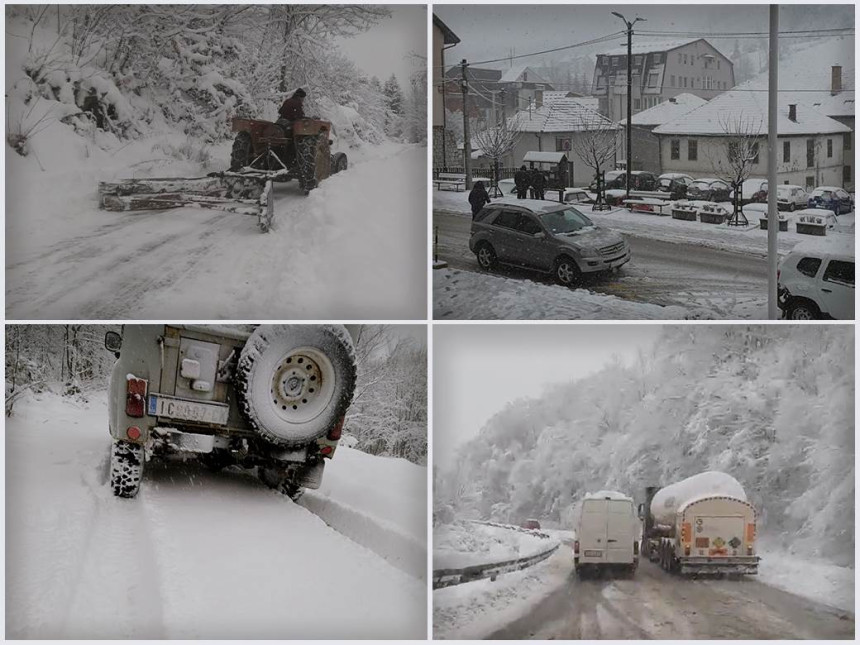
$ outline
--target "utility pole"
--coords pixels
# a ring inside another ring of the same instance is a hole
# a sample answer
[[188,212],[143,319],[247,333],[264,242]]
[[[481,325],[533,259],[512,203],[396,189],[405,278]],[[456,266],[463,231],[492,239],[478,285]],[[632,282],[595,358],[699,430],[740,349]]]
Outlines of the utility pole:
[[462,59],[461,64],[461,84],[463,108],[464,128],[464,162],[465,184],[466,190],[471,190],[472,186],[471,161],[471,149],[467,99],[468,93],[468,84],[466,76],[466,72],[468,64],[466,59]]
[[620,18],[624,22],[627,29],[627,74],[626,145],[626,199],[630,198],[631,175],[632,165],[632,152],[631,148],[632,136],[632,38],[633,32],[632,28],[635,23],[646,19],[638,17],[630,23],[622,14],[613,11],[612,14]]
[[778,22],[779,10],[778,5],[772,3],[769,7],[769,67],[768,100],[768,265],[768,318],[774,320],[778,318],[777,268],[778,258],[777,242],[778,228],[777,201],[777,156],[778,134]]

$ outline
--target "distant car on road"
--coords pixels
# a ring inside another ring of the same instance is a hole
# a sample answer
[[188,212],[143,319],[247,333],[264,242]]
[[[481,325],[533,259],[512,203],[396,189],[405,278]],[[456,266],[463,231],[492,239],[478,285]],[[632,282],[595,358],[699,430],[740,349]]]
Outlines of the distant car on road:
[[541,526],[539,521],[535,519],[528,519],[523,522],[522,527],[523,528],[531,530],[540,530]]
[[808,196],[805,190],[800,185],[793,185],[783,184],[777,186],[777,204],[778,210],[786,210],[793,211],[797,208],[806,208],[807,204]]
[[802,320],[829,318],[850,320],[854,319],[855,269],[853,235],[843,237],[851,239],[841,240],[838,235],[831,238],[824,238],[820,241],[801,242],[780,263],[778,274],[778,304],[787,319]]
[[808,208],[819,208],[833,211],[836,216],[853,211],[852,199],[849,193],[840,187],[821,186],[814,189],[809,195],[807,202]]
[[714,178],[703,178],[695,180],[691,183],[687,190],[687,199],[694,200],[701,200],[717,202],[722,202],[729,201],[730,191],[730,187],[725,181]]
[[553,274],[560,285],[571,286],[577,284],[582,274],[606,271],[619,267],[628,262],[631,256],[628,243],[619,233],[596,225],[578,209],[569,205],[551,201],[509,198],[496,199],[483,208],[472,221],[469,246],[483,269],[490,270],[498,263],[518,266]]

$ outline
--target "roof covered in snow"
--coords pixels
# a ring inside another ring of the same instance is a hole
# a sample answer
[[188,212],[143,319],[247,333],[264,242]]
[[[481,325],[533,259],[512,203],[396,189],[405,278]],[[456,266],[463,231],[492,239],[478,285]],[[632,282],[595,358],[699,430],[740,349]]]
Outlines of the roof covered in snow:
[[[780,91],[780,102],[790,102],[814,107],[828,116],[835,117],[841,116],[845,117],[854,116],[855,88],[855,70],[854,37],[832,37],[814,44],[794,49],[779,58],[778,83]],[[765,90],[768,86],[768,73],[766,71],[737,86],[737,89],[752,89]],[[842,92],[831,93],[832,66],[841,66]]]
[[528,151],[523,158],[523,162],[534,162],[555,163],[559,163],[566,157],[566,153],[562,152],[536,151]]
[[[633,125],[650,126],[658,126],[678,118],[705,104],[706,100],[689,93],[683,93],[633,115],[632,121]],[[626,118],[619,122],[625,124]]]
[[542,102],[546,104],[560,100],[574,100],[578,102],[582,105],[590,109],[597,111],[599,106],[599,98],[592,96],[579,96],[575,92],[548,90],[543,92],[542,97]]
[[[657,52],[666,52],[704,39],[698,38],[694,38],[667,40],[654,40],[647,38],[642,41],[637,42],[635,38],[632,47],[632,53],[633,55]],[[623,44],[600,53],[604,55],[627,55],[626,36]]]
[[588,493],[584,496],[583,500],[596,499],[608,499],[626,501],[633,501],[632,497],[618,491],[603,490],[593,493]]
[[540,83],[549,84],[546,80],[531,67],[525,65],[513,67],[503,72],[499,82],[502,83],[528,82],[529,83]]
[[[767,92],[748,91],[733,89],[719,95],[704,105],[659,126],[652,131],[656,134],[666,134],[712,136],[723,136],[729,131],[737,128],[736,123],[741,122],[743,130],[766,135],[768,127]],[[789,120],[789,103],[795,103],[780,96],[777,130],[781,136],[838,133],[850,132],[850,128],[830,118],[818,110],[805,105],[797,105],[796,121]]]
[[540,133],[589,131],[605,128],[618,128],[613,122],[597,112],[585,106],[575,98],[555,100],[538,108],[527,110],[521,110],[511,117],[510,126],[522,132]]

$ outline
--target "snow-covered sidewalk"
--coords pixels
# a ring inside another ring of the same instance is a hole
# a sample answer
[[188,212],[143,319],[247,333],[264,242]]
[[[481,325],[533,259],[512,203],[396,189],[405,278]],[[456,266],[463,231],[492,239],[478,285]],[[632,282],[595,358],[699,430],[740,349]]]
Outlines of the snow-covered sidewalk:
[[651,304],[634,302],[585,290],[543,284],[529,280],[518,280],[495,275],[448,269],[439,269],[433,271],[433,315],[435,320],[460,319],[488,320],[493,319],[682,319],[693,317],[691,312],[679,306],[663,307]]
[[[342,446],[326,470],[325,487],[313,494],[351,512],[334,531],[318,516],[260,484],[251,474],[235,468],[214,475],[195,462],[148,465],[141,493],[133,501],[114,498],[106,485],[109,443],[105,394],[97,392],[86,401],[45,392],[20,399],[6,425],[7,487],[6,510],[6,634],[8,638],[135,639],[177,638],[182,639],[422,639],[426,633],[426,583],[402,565],[379,557],[392,533],[417,540],[425,498],[426,469],[397,461],[360,454]],[[361,545],[364,530],[376,522],[378,543],[371,550]]]

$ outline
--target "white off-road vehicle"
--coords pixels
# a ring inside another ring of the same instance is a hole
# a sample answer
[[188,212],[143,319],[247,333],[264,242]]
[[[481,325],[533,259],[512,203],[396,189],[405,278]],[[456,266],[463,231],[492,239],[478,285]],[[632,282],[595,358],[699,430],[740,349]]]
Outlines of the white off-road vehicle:
[[118,357],[111,375],[109,394],[109,427],[113,441],[110,469],[110,486],[117,497],[135,497],[139,490],[145,462],[177,453],[194,454],[205,464],[215,470],[231,465],[255,468],[264,484],[295,497],[305,488],[319,488],[326,460],[332,458],[341,435],[345,413],[352,400],[356,378],[353,329],[336,325],[296,325],[246,326],[158,325],[124,325],[122,333],[108,332],[104,345]]

